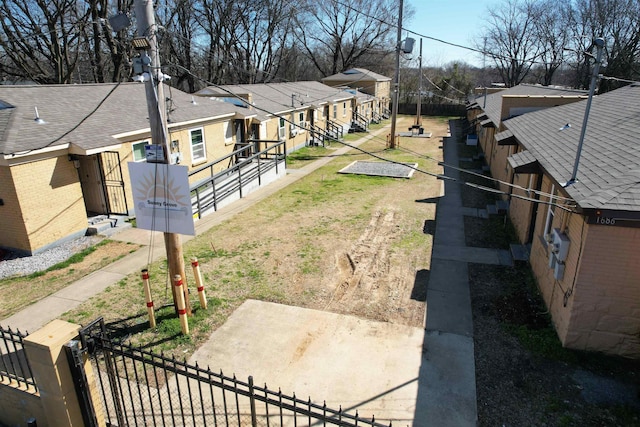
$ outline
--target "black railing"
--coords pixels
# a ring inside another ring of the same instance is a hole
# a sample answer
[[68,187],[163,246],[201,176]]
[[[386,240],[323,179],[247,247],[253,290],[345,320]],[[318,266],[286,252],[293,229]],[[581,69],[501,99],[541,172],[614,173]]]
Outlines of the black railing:
[[377,112],[376,111],[372,112],[372,117],[371,121],[376,124],[381,122],[385,119]]
[[[209,163],[190,172],[188,177],[197,180],[190,185],[193,215],[201,218],[204,211],[211,209],[217,210],[219,202],[237,193],[241,199],[243,195],[243,189],[249,184],[257,180],[258,185],[262,185],[262,175],[275,168],[276,174],[284,162],[286,153],[286,141],[249,140],[246,145],[213,162]],[[221,166],[226,161],[230,162],[228,167]]]
[[328,119],[327,118],[326,125],[326,131],[327,135],[335,140],[340,140],[343,138],[344,130],[342,126]]
[[304,400],[268,389],[266,385],[257,387],[250,376],[246,382],[203,368],[150,352],[114,342],[104,334],[83,338],[83,342],[90,342],[91,357],[106,420],[109,425],[250,426],[294,426],[331,425],[349,427],[361,425],[379,427],[391,426],[391,422],[384,424],[375,421],[375,417],[367,418],[326,407],[326,403],[318,404],[309,399]]
[[368,118],[358,112],[354,111],[353,113],[352,124],[351,129],[352,129],[356,132],[366,132],[369,126],[370,122]]
[[2,342],[2,347],[0,350],[0,379],[3,383],[6,379],[10,383],[15,382],[18,388],[32,389],[37,392],[37,386],[32,373],[31,367],[25,353],[23,339],[29,334],[24,334],[19,331],[14,331],[10,328],[6,329],[0,326],[0,335]]
[[327,131],[318,126],[310,125],[311,141],[317,145],[321,145],[325,147],[331,145],[331,142],[340,142],[339,138],[334,136]]

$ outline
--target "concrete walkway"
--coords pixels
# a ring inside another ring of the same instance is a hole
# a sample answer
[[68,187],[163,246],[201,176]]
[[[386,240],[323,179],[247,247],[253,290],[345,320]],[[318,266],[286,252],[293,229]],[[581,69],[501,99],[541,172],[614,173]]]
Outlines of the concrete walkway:
[[[412,393],[416,398],[410,419],[404,419],[415,426],[475,426],[477,422],[473,328],[467,262],[510,265],[509,254],[504,251],[465,247],[463,215],[470,212],[462,207],[459,183],[446,180],[444,184],[444,194],[438,201],[431,268],[427,290],[427,314],[425,328],[421,333],[419,348],[405,350],[415,355],[416,381]],[[138,273],[148,262],[164,257],[164,242],[162,233],[131,228],[124,230],[111,238],[145,245],[142,249],[97,271],[6,319],[1,320],[0,324],[23,331],[34,331],[132,273]],[[329,162],[332,158],[324,158],[297,170],[289,171],[287,176],[196,222],[196,233],[200,234],[296,181],[307,174]],[[458,160],[456,142],[461,130],[452,125],[450,138],[444,138],[444,162],[456,166]],[[206,344],[197,352],[202,355],[213,354],[215,339]],[[388,130],[383,128],[352,145],[357,145]],[[458,170],[445,167],[446,176],[458,177]],[[344,147],[335,151],[336,156],[346,153],[350,148]],[[373,354],[362,348],[363,361]],[[182,241],[188,241],[191,237],[184,236]]]

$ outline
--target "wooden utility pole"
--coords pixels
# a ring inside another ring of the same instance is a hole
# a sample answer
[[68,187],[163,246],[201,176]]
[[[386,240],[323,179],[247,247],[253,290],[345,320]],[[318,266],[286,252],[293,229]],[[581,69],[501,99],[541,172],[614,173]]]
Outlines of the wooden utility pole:
[[395,149],[396,147],[396,124],[397,118],[399,97],[400,65],[400,54],[402,39],[402,29],[403,7],[403,0],[400,0],[399,5],[399,12],[396,51],[395,66],[394,89],[392,111],[391,133],[390,148]]
[[417,105],[416,126],[421,127],[421,120],[422,88],[422,38],[420,38],[420,42],[419,65],[419,81],[418,90]]
[[[169,164],[168,132],[165,99],[163,85],[164,75],[161,70],[157,41],[157,29],[152,0],[135,0],[135,11],[138,36],[147,38],[149,46],[146,52],[148,56],[148,71],[150,78],[144,82],[149,118],[152,144],[161,146],[164,153],[164,163]],[[182,278],[187,314],[191,316],[191,308],[189,300],[181,240],[181,236],[176,233],[165,232],[164,236],[169,275],[173,279],[177,274]],[[177,311],[177,300],[174,288],[173,301]]]

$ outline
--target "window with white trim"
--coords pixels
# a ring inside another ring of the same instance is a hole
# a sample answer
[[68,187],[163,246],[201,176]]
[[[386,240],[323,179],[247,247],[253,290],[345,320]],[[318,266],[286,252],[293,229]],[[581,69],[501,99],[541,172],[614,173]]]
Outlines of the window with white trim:
[[306,128],[305,125],[305,116],[304,112],[299,112],[298,115],[298,124],[299,126],[298,131],[300,132],[304,132]]
[[281,117],[282,118],[279,118],[278,137],[282,139],[286,138],[286,123],[285,119]]
[[149,144],[149,141],[143,141],[141,142],[133,143],[132,146],[133,159],[135,163],[136,162],[146,161],[146,158],[145,145]]
[[333,118],[336,119],[337,117],[337,104],[334,104],[333,107]]
[[347,115],[347,103],[345,102],[343,102],[343,117],[346,117]]
[[206,150],[204,136],[203,128],[199,128],[190,130],[190,140],[191,154],[192,162],[198,162],[206,159]]

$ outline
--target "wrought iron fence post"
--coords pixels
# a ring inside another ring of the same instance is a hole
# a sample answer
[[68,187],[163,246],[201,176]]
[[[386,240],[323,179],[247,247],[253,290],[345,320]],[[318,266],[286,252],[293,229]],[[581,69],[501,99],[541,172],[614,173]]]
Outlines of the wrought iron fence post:
[[85,426],[93,427],[98,425],[97,417],[90,394],[88,380],[84,368],[84,364],[83,351],[80,347],[80,341],[76,340],[70,340],[64,347],[69,364],[81,411],[83,420]]
[[257,427],[257,420],[255,400],[254,387],[253,377],[249,375],[248,379],[249,391],[250,405],[251,415],[251,419],[252,427]]

